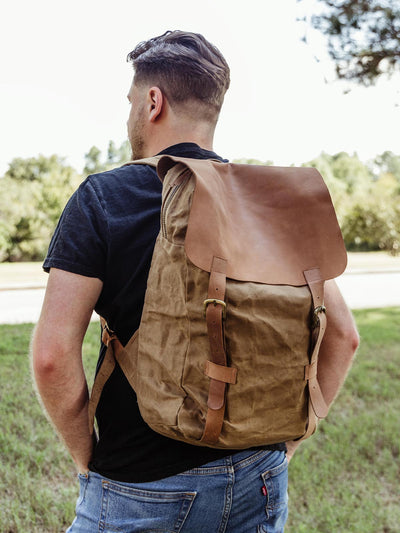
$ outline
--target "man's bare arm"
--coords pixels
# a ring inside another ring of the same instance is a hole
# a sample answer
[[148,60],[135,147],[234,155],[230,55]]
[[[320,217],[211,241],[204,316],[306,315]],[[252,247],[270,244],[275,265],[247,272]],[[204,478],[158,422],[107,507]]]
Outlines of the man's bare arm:
[[[318,380],[325,400],[328,406],[332,404],[343,384],[349,369],[350,369],[354,355],[359,343],[359,338],[353,317],[344,300],[334,280],[330,280],[325,283],[325,305],[327,309],[327,328],[321,345],[318,362]],[[287,456],[289,460],[293,455],[300,442],[294,442],[292,441],[287,443]]]
[[93,449],[93,441],[88,428],[88,389],[82,362],[82,343],[95,305],[102,289],[102,283],[99,279],[83,276],[52,268],[50,272],[41,315],[33,336],[32,347],[32,362],[34,376],[39,394],[46,410],[57,431],[64,441],[79,471],[86,471]]

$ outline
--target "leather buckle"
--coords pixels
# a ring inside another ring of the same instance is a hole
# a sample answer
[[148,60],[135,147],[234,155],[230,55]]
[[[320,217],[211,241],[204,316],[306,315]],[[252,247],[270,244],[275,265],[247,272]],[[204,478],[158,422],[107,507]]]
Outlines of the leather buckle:
[[314,328],[318,327],[320,323],[319,314],[324,313],[326,313],[326,307],[323,305],[319,306],[317,306],[314,310],[313,316],[312,319],[312,328]]
[[205,299],[203,303],[204,308],[204,312],[203,313],[205,318],[206,316],[206,314],[207,308],[209,304],[213,304],[214,306],[221,305],[222,305],[223,309],[222,310],[222,317],[224,321],[226,318],[226,304],[224,301],[217,299]]

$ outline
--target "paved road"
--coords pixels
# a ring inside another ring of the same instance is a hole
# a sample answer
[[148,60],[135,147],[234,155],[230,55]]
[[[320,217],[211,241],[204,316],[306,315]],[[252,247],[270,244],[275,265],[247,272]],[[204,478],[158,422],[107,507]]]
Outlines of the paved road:
[[349,274],[341,276],[337,281],[340,289],[346,301],[350,308],[355,309],[387,307],[396,306],[400,306],[400,272],[379,272],[377,273]]
[[[400,272],[380,272],[378,273],[349,273],[338,278],[338,284],[349,306],[353,309],[395,306],[400,306]],[[0,323],[14,323],[37,322],[44,295],[44,289],[0,290]],[[96,315],[92,319],[97,320]]]
[[[45,292],[45,288],[36,288],[32,289],[26,289],[0,290],[0,324],[29,323],[29,322],[36,323],[39,319],[41,307],[43,302]],[[92,320],[98,320],[98,316],[94,313]]]

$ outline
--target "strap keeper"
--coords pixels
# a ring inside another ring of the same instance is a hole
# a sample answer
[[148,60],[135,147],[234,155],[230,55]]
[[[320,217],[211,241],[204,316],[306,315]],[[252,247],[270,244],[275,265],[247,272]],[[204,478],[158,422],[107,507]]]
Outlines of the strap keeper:
[[304,367],[305,373],[305,377],[303,378],[307,381],[317,377],[317,364],[315,360],[314,362]]
[[237,376],[237,368],[220,365],[216,364],[211,361],[207,360],[205,364],[205,375],[220,382],[232,384],[236,384]]

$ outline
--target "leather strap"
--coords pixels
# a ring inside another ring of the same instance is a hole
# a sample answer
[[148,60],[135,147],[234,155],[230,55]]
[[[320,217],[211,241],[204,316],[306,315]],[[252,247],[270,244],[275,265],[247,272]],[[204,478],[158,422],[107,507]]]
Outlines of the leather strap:
[[137,374],[136,369],[138,350],[139,328],[133,335],[125,347],[122,348],[122,344],[120,344],[118,340],[119,346],[114,340],[113,346],[116,347],[115,357],[125,376],[133,389],[136,390],[136,382]]
[[309,365],[305,366],[305,380],[307,381],[309,390],[308,415],[308,424],[306,432],[300,440],[306,439],[315,432],[317,425],[318,419],[327,417],[328,408],[323,396],[317,377],[318,354],[326,328],[326,317],[324,304],[324,283],[319,268],[315,268],[303,272],[311,293],[314,311],[313,320],[312,345],[312,350]]
[[153,157],[143,158],[138,160],[130,161],[124,164],[123,166],[136,165],[149,165],[153,167],[157,167],[157,165],[162,156],[151,156]]
[[[208,408],[205,426],[201,441],[207,444],[216,444],[222,429],[225,410],[225,404],[226,384],[232,380],[236,381],[236,369],[227,368],[227,364],[224,340],[223,321],[225,310],[224,302],[226,286],[226,272],[227,260],[217,257],[213,257],[212,263],[211,267],[206,310],[205,311],[210,348],[211,364],[206,365],[206,374],[211,377],[207,404]],[[225,379],[216,379],[221,377]]]
[[213,409],[209,408],[207,413],[206,422],[203,434],[201,441],[207,444],[214,444],[218,441],[221,431],[223,423],[225,410],[225,404],[219,409]]
[[101,393],[105,384],[111,375],[119,358],[121,353],[125,351],[122,345],[112,330],[111,331],[103,317],[100,318],[102,329],[102,341],[107,347],[105,355],[99,370],[96,375],[89,400],[88,411],[89,429],[91,435],[94,431],[94,422],[96,410],[100,399]]
[[206,361],[205,370],[205,374],[209,377],[213,379],[218,381],[232,384],[236,384],[237,374],[237,369],[233,367],[228,367],[217,364],[210,361]]

